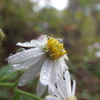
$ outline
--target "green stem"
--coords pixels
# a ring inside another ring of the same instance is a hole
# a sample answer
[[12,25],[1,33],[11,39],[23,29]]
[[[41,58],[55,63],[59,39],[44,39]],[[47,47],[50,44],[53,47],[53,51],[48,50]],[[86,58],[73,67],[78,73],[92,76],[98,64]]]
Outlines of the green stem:
[[14,83],[0,83],[0,86],[9,87],[13,87],[14,85]]
[[14,83],[6,83],[2,82],[2,84],[0,81],[0,86],[9,87],[15,87],[18,83],[19,79]]
[[19,89],[16,87],[15,86],[15,91],[21,94],[26,95],[33,98],[37,100],[43,100],[43,99],[36,96],[32,94]]
[[18,82],[19,82],[20,78],[14,83],[14,87],[17,86]]

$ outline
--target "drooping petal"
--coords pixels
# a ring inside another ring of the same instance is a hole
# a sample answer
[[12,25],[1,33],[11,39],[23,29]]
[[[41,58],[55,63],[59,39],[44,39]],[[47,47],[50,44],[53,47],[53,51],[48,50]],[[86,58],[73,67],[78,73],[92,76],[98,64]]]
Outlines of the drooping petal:
[[39,48],[32,48],[34,49],[30,49],[19,52],[13,55],[8,57],[7,59],[8,63],[13,64],[19,64],[23,62],[31,59],[39,55],[44,54],[44,52]]
[[68,71],[65,72],[65,76],[66,88],[66,94],[67,98],[71,97],[71,83],[70,76]]
[[44,63],[41,70],[40,75],[40,80],[41,84],[46,85],[48,84],[51,74],[51,70],[53,66],[53,62],[49,59],[47,58]]
[[61,63],[62,62],[58,61],[56,63],[56,68],[55,68],[58,76],[61,77],[63,76],[63,74],[65,67],[64,69],[61,65]]
[[47,86],[41,84],[39,79],[36,90],[37,97],[38,95],[39,97],[43,94],[46,89]]
[[60,99],[54,96],[50,95],[48,96],[47,97],[46,95],[45,100],[60,100]]
[[35,58],[29,59],[28,60],[23,62],[19,64],[10,64],[14,67],[8,71],[15,71],[19,70],[24,69],[31,66],[32,65],[33,65],[37,62],[44,57],[43,53],[42,55],[34,57]]
[[41,54],[45,53],[41,50],[43,49],[37,48],[32,48],[34,49],[30,49],[19,52],[13,55],[8,57],[7,59],[8,63],[13,64],[17,63],[15,64],[23,62],[27,60],[37,56],[39,54],[37,53]]
[[41,59],[40,60],[40,61],[36,63],[27,70],[21,78],[18,84],[18,86],[24,86],[25,85],[32,79],[38,74],[36,73],[39,73],[41,68],[43,64],[45,59],[47,58],[45,57]]
[[56,70],[55,70],[57,66],[56,67],[56,62],[53,62],[52,66],[53,66],[51,70],[52,74],[51,72],[50,82],[54,85],[56,80]]
[[72,91],[72,97],[76,96],[75,95],[76,86],[76,82],[77,81],[73,80],[73,84]]

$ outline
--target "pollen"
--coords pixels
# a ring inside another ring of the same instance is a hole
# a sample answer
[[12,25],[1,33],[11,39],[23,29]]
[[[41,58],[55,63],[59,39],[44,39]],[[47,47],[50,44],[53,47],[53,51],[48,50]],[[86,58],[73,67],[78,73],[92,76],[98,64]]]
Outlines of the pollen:
[[54,38],[50,38],[50,40],[49,38],[45,46],[45,51],[48,57],[52,59],[53,60],[57,59],[61,57],[66,54],[66,51],[64,49],[63,44],[59,42],[59,41]]

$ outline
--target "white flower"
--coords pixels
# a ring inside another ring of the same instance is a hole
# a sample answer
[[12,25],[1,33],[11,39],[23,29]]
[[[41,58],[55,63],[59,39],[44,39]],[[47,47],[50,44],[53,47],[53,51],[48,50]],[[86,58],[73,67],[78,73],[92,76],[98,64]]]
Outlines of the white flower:
[[55,81],[55,77],[58,72],[60,76],[62,73],[63,75],[63,71],[68,69],[68,68],[65,62],[64,63],[64,59],[68,59],[66,53],[66,52],[63,47],[63,44],[58,41],[57,39],[50,37],[48,37],[44,35],[41,35],[37,40],[33,40],[29,42],[21,43],[17,43],[17,45],[25,47],[33,47],[33,48],[25,50],[24,50],[13,55],[8,57],[7,59],[8,63],[12,65],[13,68],[10,70],[13,71],[24,69],[28,69],[26,71],[21,78],[18,84],[18,86],[23,86],[27,84],[31,79],[35,78],[35,77],[40,71],[40,76],[37,88],[37,94],[38,96],[42,95],[46,88],[46,87],[50,81],[51,82],[54,83]]
[[45,100],[76,100],[76,97],[74,96],[75,94],[76,83],[74,79],[73,81],[73,85],[71,89],[71,83],[70,76],[68,71],[65,71],[64,77],[57,77],[56,82],[56,84],[52,85],[54,84],[49,83],[48,88],[49,95],[45,97]]

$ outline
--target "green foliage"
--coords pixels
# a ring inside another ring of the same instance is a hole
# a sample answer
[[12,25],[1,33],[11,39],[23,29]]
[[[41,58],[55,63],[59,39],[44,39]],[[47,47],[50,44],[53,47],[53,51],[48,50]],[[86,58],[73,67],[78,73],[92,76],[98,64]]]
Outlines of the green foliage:
[[78,2],[82,5],[87,5],[91,3],[91,0],[78,0]]
[[6,100],[10,98],[9,95],[8,90],[3,88],[0,88],[0,100],[1,98],[5,100]]
[[13,100],[20,100],[20,98],[19,93],[15,93],[12,99]]
[[11,67],[10,65],[8,65],[4,66],[1,70],[0,68],[0,81],[9,81],[15,79],[17,76],[18,75],[17,72],[9,72],[9,71]]

